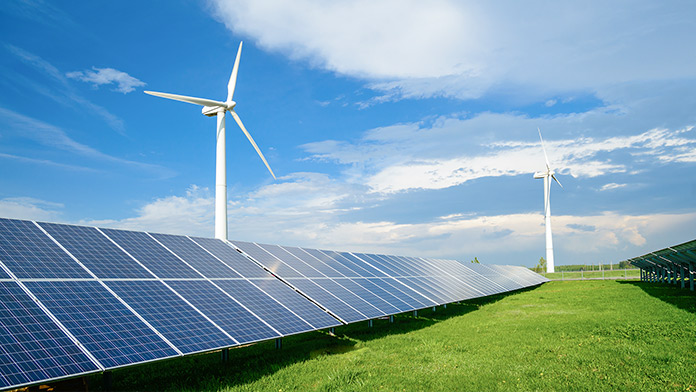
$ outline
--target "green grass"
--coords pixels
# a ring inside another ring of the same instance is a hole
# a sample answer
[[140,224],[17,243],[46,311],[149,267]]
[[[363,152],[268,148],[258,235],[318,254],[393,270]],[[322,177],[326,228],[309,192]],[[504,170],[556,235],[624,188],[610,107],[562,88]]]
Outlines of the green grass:
[[568,280],[569,279],[591,279],[612,278],[640,278],[640,269],[631,269],[627,270],[616,270],[594,271],[585,271],[583,272],[577,271],[546,273],[541,275],[553,280],[560,279]]
[[[386,320],[376,320],[372,329],[365,322],[337,328],[335,337],[321,331],[285,338],[283,350],[275,350],[271,341],[230,351],[230,361],[222,364],[218,353],[187,357],[113,371],[114,390],[305,391],[438,391],[616,390],[637,391],[665,390],[696,391],[696,295],[689,291],[661,285],[632,281],[554,281],[536,288],[502,296],[449,305],[447,309],[421,310],[417,319],[409,313],[397,316],[393,325]],[[101,378],[93,375],[89,380],[90,390],[101,390]]]

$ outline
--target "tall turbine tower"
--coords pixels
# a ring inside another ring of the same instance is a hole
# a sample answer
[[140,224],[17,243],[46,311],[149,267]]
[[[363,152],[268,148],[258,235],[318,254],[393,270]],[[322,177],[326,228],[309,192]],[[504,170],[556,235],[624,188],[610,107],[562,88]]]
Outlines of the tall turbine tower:
[[225,102],[166,93],[147,91],[145,93],[156,96],[203,106],[201,113],[209,117],[216,116],[217,120],[216,174],[215,219],[215,238],[227,239],[227,200],[225,122],[226,111],[230,113],[258,154],[273,177],[276,178],[264,156],[234,110],[236,103],[233,99],[242,47],[241,41],[240,43],[235,62],[228,84],[228,94]]
[[535,179],[543,179],[544,181],[545,222],[546,240],[546,252],[547,272],[551,273],[555,272],[551,223],[550,196],[551,185],[550,178],[557,182],[559,186],[563,187],[557,178],[556,178],[554,170],[551,170],[549,161],[546,153],[542,136],[539,128],[538,128],[541,144],[543,150],[546,163],[546,172],[537,172],[533,175]]

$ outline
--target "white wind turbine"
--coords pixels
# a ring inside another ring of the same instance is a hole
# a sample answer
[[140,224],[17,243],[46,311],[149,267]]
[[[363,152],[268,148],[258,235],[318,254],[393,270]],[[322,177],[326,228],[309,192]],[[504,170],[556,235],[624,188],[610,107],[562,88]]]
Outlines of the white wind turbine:
[[274,179],[276,178],[264,156],[234,110],[236,103],[233,99],[241,53],[243,43],[240,43],[235,62],[228,84],[228,94],[225,102],[166,93],[147,91],[145,93],[156,96],[203,106],[201,113],[209,117],[217,116],[216,176],[215,217],[215,238],[227,239],[227,197],[226,172],[225,112],[229,112],[255,149]]
[[545,220],[546,242],[546,252],[547,272],[551,273],[555,272],[551,223],[550,196],[551,184],[550,179],[556,181],[561,188],[563,188],[559,180],[556,178],[555,173],[551,168],[545,149],[543,139],[539,128],[538,128],[541,144],[544,154],[546,165],[546,172],[537,172],[533,175],[535,179],[544,179]]

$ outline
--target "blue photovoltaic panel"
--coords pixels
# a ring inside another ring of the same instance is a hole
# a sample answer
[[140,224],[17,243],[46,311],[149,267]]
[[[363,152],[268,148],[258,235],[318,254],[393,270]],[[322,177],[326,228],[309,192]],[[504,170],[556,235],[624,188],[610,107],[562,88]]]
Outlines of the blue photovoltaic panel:
[[[13,220],[0,218],[0,259],[19,279],[64,278],[92,278],[87,272],[31,221]],[[9,278],[9,276],[0,269],[0,276]]]
[[372,269],[376,269],[380,271],[380,276],[385,276],[385,274],[392,277],[405,276],[411,276],[411,274],[405,273],[399,269],[386,263],[382,260],[377,258],[372,257],[377,255],[371,255],[359,253],[353,254],[370,266]]
[[272,276],[261,267],[243,255],[231,246],[219,239],[202,238],[194,237],[193,240],[200,245],[213,254],[222,261],[241,275],[248,278],[252,278],[256,277],[261,278],[267,278]]
[[354,308],[344,302],[328,291],[319,286],[309,279],[303,278],[292,278],[287,280],[291,285],[301,292],[305,294],[338,317],[348,323],[365,320],[371,318],[361,313]]
[[541,275],[534,272],[525,267],[517,266],[509,266],[520,275],[525,277],[534,284],[538,284],[550,281],[550,280]]
[[335,257],[339,262],[343,262],[344,264],[349,266],[353,265],[360,268],[363,271],[360,276],[369,276],[373,275],[377,277],[384,277],[388,276],[384,272],[377,269],[367,263],[363,260],[356,256],[350,253],[346,252],[337,252],[340,257]]
[[95,228],[38,222],[42,227],[65,248],[93,273],[100,278],[153,278],[149,273],[115,245]]
[[240,278],[242,277],[227,266],[187,237],[164,234],[158,234],[152,233],[152,236],[206,277],[211,278]]
[[0,282],[0,388],[27,384],[74,375],[95,372],[100,370],[78,347],[38,306],[15,282]]
[[212,350],[237,345],[234,341],[162,283],[158,281],[107,281],[106,284],[118,295],[183,353],[189,353]]
[[346,277],[344,274],[339,272],[333,268],[300,248],[286,246],[281,248],[295,257],[299,260],[297,260],[287,256],[286,256],[290,265],[294,267],[296,262],[297,264],[300,260],[312,268],[311,275],[307,275],[307,277],[322,277],[324,276],[334,278]]
[[437,303],[427,298],[410,288],[398,282],[392,278],[368,278],[369,281],[410,305],[414,309],[419,309],[432,306]]
[[29,289],[49,310],[105,368],[109,368],[169,357],[176,356],[177,352],[173,349],[152,330],[96,281],[37,281],[24,283]]
[[280,304],[264,293],[258,288],[248,281],[242,280],[221,280],[215,282],[219,287],[232,296],[282,334],[287,335],[313,330],[312,326],[304,321]]
[[105,234],[151,271],[153,273],[160,278],[200,278],[201,276],[165,248],[159,244],[146,233],[130,231],[110,229],[101,229]]
[[470,268],[475,270],[484,276],[498,284],[506,289],[506,291],[516,290],[522,288],[522,285],[506,276],[496,271],[485,265],[481,264],[473,264]]
[[401,312],[400,310],[359,284],[354,280],[346,278],[339,278],[334,280],[336,282],[348,290],[386,315],[391,314],[396,314]]
[[266,268],[274,274],[283,277],[303,277],[303,275],[288,266],[256,244],[242,241],[233,241],[232,243]]
[[412,306],[400,298],[390,293],[378,285],[374,283],[369,279],[365,278],[354,278],[350,280],[355,282],[388,303],[395,308],[400,312],[403,312],[420,308],[420,306]]
[[253,279],[252,283],[293,311],[310,324],[316,329],[320,329],[340,325],[341,323],[303,296],[279,280],[273,278],[271,279]]
[[168,282],[171,287],[228,333],[241,344],[275,338],[280,336],[258,318],[244,308],[222,291],[207,281],[172,281]]
[[[10,279],[10,276],[7,274],[1,269],[0,270],[0,279]],[[1,263],[1,259],[0,261]]]
[[412,280],[409,278],[394,278],[399,282],[419,293],[433,300],[437,305],[452,302],[445,298],[442,292],[433,288],[428,284],[419,279]]
[[[274,256],[287,266],[291,267],[298,272],[304,277],[312,278],[317,277],[325,277],[322,273],[296,257],[281,247],[281,246],[265,244],[256,244]],[[277,274],[281,277],[290,277],[284,274],[284,271],[280,270]]]
[[353,269],[336,260],[336,258],[341,256],[332,255],[328,254],[331,252],[322,251],[315,249],[302,248],[302,250],[306,252],[312,256],[333,269],[339,273],[341,277],[360,277],[373,276],[369,273],[365,276],[355,271],[359,269]]
[[340,285],[333,280],[325,278],[323,279],[310,279],[315,283],[331,293],[361,313],[369,318],[374,318],[384,316],[385,314],[373,305]]

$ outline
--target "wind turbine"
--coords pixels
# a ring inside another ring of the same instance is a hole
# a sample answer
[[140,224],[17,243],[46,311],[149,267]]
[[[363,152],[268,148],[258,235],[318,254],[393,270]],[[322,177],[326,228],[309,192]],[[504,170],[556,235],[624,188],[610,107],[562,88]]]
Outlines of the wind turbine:
[[550,179],[556,181],[561,188],[563,188],[559,180],[556,178],[555,173],[551,168],[545,149],[543,139],[539,128],[538,128],[541,144],[544,154],[546,165],[546,172],[537,172],[533,175],[535,179],[543,179],[544,181],[545,220],[546,242],[546,252],[547,272],[554,273],[555,271],[551,223],[550,196],[551,184]]
[[209,117],[216,116],[217,120],[216,174],[215,213],[215,238],[227,239],[227,200],[225,122],[226,111],[230,113],[258,154],[273,177],[276,178],[264,156],[234,110],[236,103],[233,99],[242,47],[242,43],[240,42],[233,69],[228,84],[228,91],[227,98],[224,102],[207,99],[159,92],[145,91],[146,94],[203,106],[201,113]]

